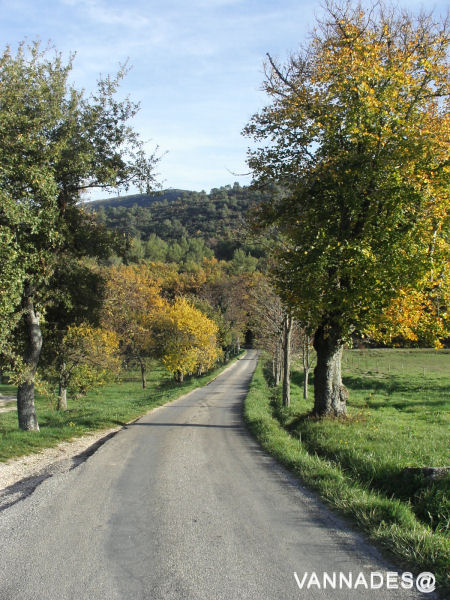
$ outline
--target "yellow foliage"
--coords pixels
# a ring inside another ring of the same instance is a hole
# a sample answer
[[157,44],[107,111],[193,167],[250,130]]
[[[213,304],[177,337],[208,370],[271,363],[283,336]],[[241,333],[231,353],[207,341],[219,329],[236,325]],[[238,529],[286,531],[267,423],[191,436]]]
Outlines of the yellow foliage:
[[162,332],[164,350],[163,355],[163,362],[169,372],[183,375],[196,372],[201,373],[211,368],[221,355],[221,351],[217,345],[217,338],[218,328],[216,324],[188,302],[185,298],[178,298],[167,309],[160,324]]
[[117,267],[111,267],[106,274],[106,296],[104,305],[103,324],[116,332],[119,336],[123,345],[130,348],[137,353],[150,351],[153,345],[152,329],[156,319],[167,303],[160,295],[160,280],[144,265],[138,265],[126,266],[122,265]]
[[450,336],[450,331],[447,316],[447,308],[450,300],[449,289],[444,282],[430,290],[426,288],[423,281],[422,289],[402,289],[399,294],[391,303],[376,323],[366,329],[365,334],[375,340],[390,345],[400,345],[406,341],[429,345],[438,348],[442,347],[442,340]]
[[86,324],[75,326],[70,326],[64,338],[61,357],[62,361],[59,376],[62,383],[79,393],[84,394],[89,388],[106,383],[112,376],[120,371],[119,338],[115,332],[99,328],[92,327]]

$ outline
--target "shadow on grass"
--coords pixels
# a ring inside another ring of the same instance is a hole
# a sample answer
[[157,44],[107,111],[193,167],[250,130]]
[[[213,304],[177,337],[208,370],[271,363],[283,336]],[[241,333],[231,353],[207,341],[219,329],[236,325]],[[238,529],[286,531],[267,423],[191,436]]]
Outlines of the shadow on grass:
[[293,415],[291,411],[282,406],[279,398],[272,398],[271,403],[273,416],[289,434],[297,439],[301,439],[303,445],[309,454],[315,454],[333,463],[353,479],[370,488],[410,504],[413,511],[420,520],[437,531],[445,534],[448,530],[449,503],[448,494],[450,483],[450,475],[441,480],[431,480],[421,473],[409,472],[402,467],[388,463],[374,465],[351,450],[343,448],[338,451],[334,448],[329,448],[317,439],[317,427],[321,420],[307,413]]
[[[300,387],[303,387],[305,376],[303,370],[301,371],[293,371],[291,375],[291,379],[292,383]],[[315,383],[314,382],[314,374],[312,369],[309,374],[308,381],[311,384]]]
[[386,394],[399,393],[403,392],[408,393],[420,392],[425,390],[441,394],[446,394],[450,393],[450,386],[447,384],[441,384],[432,380],[426,379],[421,382],[417,382],[414,378],[408,378],[404,376],[400,377],[395,375],[391,375],[385,379],[374,379],[373,377],[355,376],[343,376],[343,383],[350,389],[359,390],[368,390],[382,392]]
[[[389,496],[411,504],[411,508],[419,519],[437,531],[444,533],[448,530],[448,514],[449,508],[448,493],[450,476],[441,480],[431,481],[422,474],[405,471],[403,467],[387,462],[375,465],[364,457],[360,457],[350,449],[341,449],[329,448],[317,436],[317,429],[322,421],[308,412],[297,413],[292,407],[283,407],[281,403],[280,389],[271,387],[270,404],[273,416],[288,433],[297,439],[301,439],[303,445],[309,454],[315,454],[330,461],[352,478],[360,483]],[[362,377],[346,377],[345,383],[349,390],[365,390],[369,393],[375,391],[386,390],[388,382],[374,380]],[[414,405],[423,405],[424,399],[390,403],[385,397],[381,402],[366,400],[367,407],[373,408],[394,407],[406,412],[414,412]],[[398,391],[408,391],[422,389],[407,382],[396,380],[391,387]],[[303,386],[304,376],[303,372],[293,372],[292,382],[299,387]],[[269,384],[272,380],[271,365],[265,365],[264,372]],[[432,407],[446,405],[445,401],[426,401]],[[434,387],[440,392],[448,387],[438,385]]]
[[86,410],[80,411],[74,409],[61,412],[48,413],[41,415],[40,420],[41,428],[58,429],[66,427],[75,427],[78,429],[95,430],[104,427],[122,426],[126,424],[128,420],[123,420],[119,418],[108,418],[106,415],[103,419],[95,410]]

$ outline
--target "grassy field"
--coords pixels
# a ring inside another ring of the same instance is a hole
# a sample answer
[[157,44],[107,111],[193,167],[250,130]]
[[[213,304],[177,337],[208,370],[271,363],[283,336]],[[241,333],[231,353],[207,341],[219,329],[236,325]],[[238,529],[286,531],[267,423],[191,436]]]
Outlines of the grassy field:
[[309,401],[303,400],[303,375],[300,369],[293,369],[292,404],[288,409],[281,407],[280,390],[268,386],[269,373],[260,365],[255,376],[245,409],[246,418],[252,430],[265,447],[326,499],[329,504],[339,509],[358,523],[371,536],[411,567],[434,572],[443,585],[450,560],[448,535],[449,521],[449,477],[432,483],[421,474],[403,471],[408,467],[436,467],[449,465],[450,352],[446,351],[422,350],[384,350],[350,350],[345,353],[343,363],[344,382],[350,392],[347,420],[313,419],[308,414],[312,407],[313,385],[309,390]]
[[[89,432],[123,425],[144,414],[152,408],[164,404],[193,389],[207,383],[226,367],[220,367],[201,377],[188,379],[180,385],[156,362],[152,366],[147,377],[147,388],[143,390],[140,381],[140,373],[131,371],[123,373],[120,382],[102,387],[90,392],[82,399],[75,401],[69,399],[69,407],[67,411],[56,411],[53,403],[47,399],[36,395],[36,405],[41,433],[19,431],[17,423],[17,411],[0,413],[0,463],[11,458],[38,452],[44,448],[55,446],[62,441],[81,436]],[[0,394],[8,395],[16,392],[14,387],[0,384]]]

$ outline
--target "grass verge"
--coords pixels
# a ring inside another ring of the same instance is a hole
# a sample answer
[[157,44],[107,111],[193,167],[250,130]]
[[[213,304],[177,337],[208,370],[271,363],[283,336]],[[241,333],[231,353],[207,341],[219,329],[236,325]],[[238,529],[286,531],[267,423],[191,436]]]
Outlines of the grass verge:
[[[306,485],[319,493],[326,503],[354,521],[372,540],[392,553],[402,565],[416,572],[429,571],[435,573],[440,590],[448,587],[447,571],[450,560],[450,542],[443,532],[434,530],[419,519],[413,510],[410,503],[373,488],[368,480],[355,477],[353,472],[331,458],[332,453],[320,455],[317,451],[309,449],[296,433],[295,426],[288,431],[277,417],[277,393],[269,387],[264,376],[262,360],[260,361],[253,378],[244,408],[244,416],[249,428],[264,448],[280,462],[300,478]],[[321,423],[325,426],[324,445],[326,437],[326,428],[334,424],[324,421],[315,423],[319,428]],[[337,423],[338,427],[349,427],[348,423]],[[284,425],[289,425],[289,419],[284,414]],[[387,447],[384,453],[390,453]]]
[[[124,372],[120,382],[105,386],[89,392],[84,398],[74,401],[69,400],[69,407],[67,411],[56,411],[50,400],[36,395],[36,405],[40,428],[40,433],[22,431],[18,429],[16,411],[0,413],[0,463],[9,459],[35,453],[64,441],[79,437],[91,432],[123,425],[143,415],[153,408],[165,404],[194,389],[206,385],[235,361],[231,361],[200,377],[187,378],[183,383],[176,383],[166,370],[155,362],[147,376],[147,389],[142,389],[139,372]],[[10,386],[0,385],[0,393],[15,393],[15,389]]]

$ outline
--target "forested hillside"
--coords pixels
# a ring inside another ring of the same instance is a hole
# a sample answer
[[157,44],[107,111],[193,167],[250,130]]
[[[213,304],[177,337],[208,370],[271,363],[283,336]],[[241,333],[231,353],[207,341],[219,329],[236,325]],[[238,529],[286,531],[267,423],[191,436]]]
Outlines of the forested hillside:
[[197,260],[203,256],[209,257],[213,254],[219,259],[231,260],[237,248],[243,249],[245,253],[258,258],[262,255],[261,249],[254,246],[248,238],[244,225],[244,218],[250,206],[260,202],[264,197],[261,193],[236,184],[213,189],[209,193],[178,190],[169,190],[153,195],[143,194],[92,202],[87,206],[95,211],[99,221],[111,229],[122,232],[139,241],[134,244],[136,253],[142,252],[145,258],[178,262],[189,253],[193,254],[192,259]]

